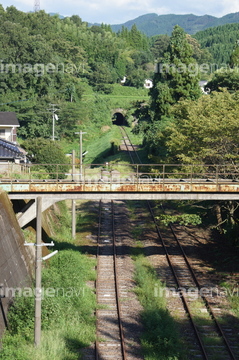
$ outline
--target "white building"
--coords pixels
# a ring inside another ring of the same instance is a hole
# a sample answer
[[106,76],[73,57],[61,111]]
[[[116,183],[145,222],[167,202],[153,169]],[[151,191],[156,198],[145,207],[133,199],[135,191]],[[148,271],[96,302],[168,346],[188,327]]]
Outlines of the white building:
[[144,87],[147,89],[149,89],[153,87],[153,81],[149,79],[146,79],[144,83]]

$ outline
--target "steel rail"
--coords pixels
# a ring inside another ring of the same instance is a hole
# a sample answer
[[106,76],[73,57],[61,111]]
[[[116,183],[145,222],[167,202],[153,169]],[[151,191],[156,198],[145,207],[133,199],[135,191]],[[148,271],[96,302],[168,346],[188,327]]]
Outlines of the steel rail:
[[189,308],[188,303],[181,289],[180,283],[176,273],[166,246],[157,223],[151,206],[148,200],[148,207],[154,223],[155,225],[158,236],[161,242],[166,255],[167,260],[171,270],[176,283],[178,292],[181,299],[183,303],[185,310],[188,315],[189,318],[198,342],[200,348],[202,353],[205,360],[209,360],[200,336],[196,326],[194,322],[193,317],[191,313]]
[[[99,243],[101,232],[101,225],[102,207],[102,202],[100,199],[99,203],[98,222],[97,242],[97,271],[99,268]],[[99,342],[97,337],[96,336],[95,347],[95,359],[98,360],[99,360]],[[96,294],[96,298],[98,304],[98,275],[96,278],[95,284]],[[96,328],[97,330],[99,326],[98,315],[98,309],[96,306]]]
[[124,336],[123,327],[121,317],[121,312],[122,314],[120,302],[119,287],[119,283],[118,279],[119,279],[118,275],[117,266],[117,248],[116,244],[115,227],[115,220],[114,207],[114,203],[115,202],[111,201],[112,219],[112,232],[113,244],[114,252],[113,250],[114,256],[113,254],[114,260],[114,267],[115,283],[116,301],[117,305],[118,321],[120,333],[121,345],[122,356],[123,360],[127,360],[126,354]]
[[[166,256],[168,262],[176,283],[178,288],[179,294],[181,298],[186,311],[188,315],[203,355],[204,359],[208,360],[208,357],[196,326],[193,320],[193,317],[188,306],[187,301],[182,292],[180,288],[180,283],[175,271],[172,263],[166,246],[157,223],[151,206],[149,201],[147,201],[148,207],[156,228],[157,233],[160,240],[164,249]],[[218,331],[219,335],[223,340],[227,350],[232,360],[237,360],[229,344],[219,323],[217,320],[215,315],[208,301],[204,295],[199,291],[201,297],[204,302],[209,314],[214,322]],[[184,250],[179,241],[171,224],[170,223],[170,228],[175,239],[183,255],[185,261],[195,283],[198,290],[202,288],[199,283],[190,263],[184,251]],[[138,160],[141,165],[142,162],[125,129],[120,131],[125,133],[132,148],[137,155]],[[125,146],[126,144],[127,150],[128,148],[124,138]],[[132,159],[132,154],[130,155],[131,159]],[[128,152],[130,153],[129,149]]]
[[[184,293],[180,290],[180,284],[177,276],[172,263],[165,244],[162,237],[158,226],[151,206],[149,201],[147,201],[147,203],[149,210],[154,222],[158,236],[162,243],[166,256],[169,265],[173,275],[179,291],[179,295],[183,303],[186,313],[187,313],[194,331],[196,337],[200,348],[204,358],[204,360],[208,360],[207,353],[206,355],[205,349],[201,340],[199,333],[193,320],[193,318],[187,303],[186,299],[183,294]],[[124,131],[135,153],[137,153],[128,135],[124,129]],[[137,154],[139,162],[142,164],[141,160]],[[131,159],[133,158],[130,155]],[[126,144],[127,150],[128,148]]]
[[[139,162],[141,164],[142,164],[141,160],[136,150],[135,149],[135,148],[130,139],[126,131],[123,127],[120,127],[121,132],[123,136],[123,140],[129,155],[131,159],[131,161],[134,165],[136,163],[133,159],[133,157],[131,151],[129,150],[129,146],[133,149],[134,153],[134,154]],[[126,135],[128,142],[129,140],[130,145],[129,145],[126,142],[124,134],[125,135]]]
[[[114,203],[115,202],[111,201],[111,222],[113,246],[113,262],[114,282],[116,298],[116,304],[118,319],[118,323],[120,339],[120,342],[122,357],[123,360],[127,360],[124,337],[123,326],[121,318],[121,309],[119,291],[119,286],[117,266],[117,251],[115,231],[115,220],[114,207]],[[101,231],[102,227],[101,225],[102,213],[102,202],[100,199],[99,206],[99,211],[98,215],[99,221],[98,221],[97,244],[97,269],[99,269],[100,244]],[[99,341],[96,337],[95,346],[95,359],[98,360],[100,359],[99,352]],[[98,301],[98,275],[95,282],[96,291],[97,303]],[[96,308],[96,328],[98,329],[99,326],[98,311]]]
[[[207,309],[218,330],[219,334],[223,340],[228,352],[229,352],[231,359],[236,360],[237,360],[228,342],[220,325],[218,321],[217,320],[212,308],[209,303],[207,299],[200,291],[202,287],[199,282],[192,267],[188,258],[176,234],[171,223],[169,226],[176,242],[179,247],[185,261],[195,283],[199,291],[201,297],[204,302]],[[164,212],[164,210],[162,204],[161,206]]]

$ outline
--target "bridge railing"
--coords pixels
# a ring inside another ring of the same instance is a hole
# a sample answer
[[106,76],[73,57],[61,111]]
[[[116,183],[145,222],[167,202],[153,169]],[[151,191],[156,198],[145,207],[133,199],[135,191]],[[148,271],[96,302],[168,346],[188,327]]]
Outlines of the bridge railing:
[[239,181],[239,166],[233,165],[218,165],[212,164],[206,165],[194,164],[190,165],[180,164],[125,164],[115,163],[93,164],[83,164],[80,166],[76,164],[70,168],[68,164],[26,164],[0,163],[0,181],[4,182],[23,181],[72,181],[88,183],[93,182],[102,182],[123,183],[127,182],[134,183],[143,183],[157,181],[165,182],[171,179],[177,179],[190,182],[201,180],[217,182],[223,180],[228,180]]

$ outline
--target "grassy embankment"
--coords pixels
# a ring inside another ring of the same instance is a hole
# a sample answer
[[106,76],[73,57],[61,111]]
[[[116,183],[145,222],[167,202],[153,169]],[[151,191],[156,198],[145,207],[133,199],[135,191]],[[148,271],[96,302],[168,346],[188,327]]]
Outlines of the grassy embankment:
[[70,232],[70,219],[66,212],[65,205],[61,204],[61,212],[58,216],[58,221],[61,226],[54,228],[57,234],[53,239],[56,244],[55,249],[61,249],[61,251],[47,262],[43,264],[42,279],[43,296],[42,305],[42,334],[41,345],[36,349],[33,344],[34,340],[34,297],[31,290],[24,289],[23,296],[18,296],[15,301],[9,313],[9,330],[5,332],[3,339],[3,348],[0,353],[0,359],[5,360],[28,360],[32,359],[39,360],[75,360],[80,358],[80,349],[89,345],[95,338],[95,319],[93,315],[96,305],[95,295],[91,289],[85,285],[87,281],[95,279],[95,273],[93,270],[95,263],[92,259],[81,253],[71,237]]
[[[112,124],[112,117],[114,110],[120,108],[125,110],[132,109],[135,101],[148,101],[148,92],[145,88],[139,89],[128,87],[124,87],[118,84],[115,84],[113,93],[108,95],[100,94],[95,94],[90,87],[86,88],[81,102],[79,102],[80,113],[82,114],[79,120],[79,129],[87,133],[83,137],[83,151],[88,151],[84,159],[84,163],[97,163],[104,162],[106,157],[109,155],[113,155],[115,150],[120,143],[121,136],[118,128]],[[76,150],[78,156],[79,151],[79,138],[76,134],[76,139],[72,142],[62,140],[62,143],[65,153],[71,153],[73,149]],[[94,107],[93,117],[90,111]],[[97,97],[97,106],[94,102]]]

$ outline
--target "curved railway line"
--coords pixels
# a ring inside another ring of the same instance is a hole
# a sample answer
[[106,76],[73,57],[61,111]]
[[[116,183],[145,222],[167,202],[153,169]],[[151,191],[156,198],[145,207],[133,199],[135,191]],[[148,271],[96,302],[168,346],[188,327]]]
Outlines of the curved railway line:
[[[238,337],[229,326],[220,324],[220,321],[215,314],[220,306],[220,299],[215,294],[209,299],[206,294],[208,289],[202,287],[195,273],[175,231],[170,224],[170,230],[172,235],[169,240],[163,237],[160,230],[155,217],[153,208],[148,200],[147,204],[159,239],[165,254],[170,271],[170,283],[173,287],[181,300],[186,316],[189,320],[193,335],[188,333],[188,340],[194,345],[190,350],[189,359],[222,360],[234,360],[239,359],[239,352]],[[197,298],[197,304],[200,303],[200,311],[207,313],[206,320],[200,325],[196,318],[193,299],[187,293],[187,289],[197,289],[197,294],[199,294],[199,298]],[[121,128],[124,143],[132,163],[142,163],[124,128]]]
[[[157,259],[157,268],[164,266],[165,276],[163,280],[170,289],[174,289],[174,294],[176,298],[171,306],[175,306],[175,300],[181,316],[187,323],[184,333],[184,338],[187,349],[187,359],[192,360],[196,359],[211,360],[234,360],[239,359],[238,337],[230,326],[220,321],[220,303],[220,297],[214,294],[210,299],[204,291],[207,286],[204,281],[202,286],[196,270],[195,272],[181,244],[178,233],[170,224],[170,233],[161,230],[158,225],[153,206],[147,200],[147,205],[154,225],[158,241],[156,249],[161,249],[161,255],[155,253],[155,247],[152,255]],[[129,337],[134,333],[134,326],[130,325],[129,315],[135,310],[123,304],[133,287],[131,278],[131,287],[126,283],[130,280],[121,275],[127,266],[123,261],[124,257],[124,245],[122,241],[122,229],[119,223],[116,227],[115,208],[118,204],[112,201],[99,201],[99,215],[97,257],[97,270],[96,291],[98,307],[96,312],[97,324],[97,340],[95,346],[95,359],[130,360],[137,360],[142,358],[142,354],[132,352],[129,345]],[[130,158],[132,164],[142,164],[140,158],[125,129],[120,127],[125,148]],[[197,290],[198,296],[196,300],[201,312],[206,314],[204,320],[198,321],[195,309],[195,300],[187,290],[192,288]],[[118,221],[122,222],[122,212]],[[116,228],[119,227],[118,236]],[[162,255],[164,264],[162,265]]]

